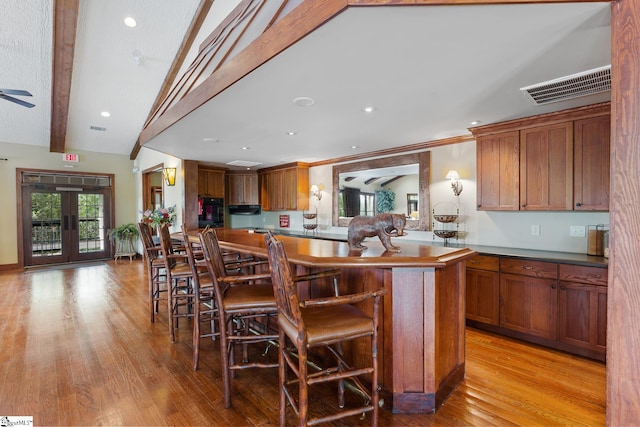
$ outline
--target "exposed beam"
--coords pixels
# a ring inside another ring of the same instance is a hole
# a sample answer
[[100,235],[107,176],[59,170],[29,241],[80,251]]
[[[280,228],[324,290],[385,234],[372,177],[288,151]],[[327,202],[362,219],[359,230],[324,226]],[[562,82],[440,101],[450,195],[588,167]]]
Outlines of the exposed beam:
[[53,19],[53,48],[51,114],[50,137],[50,152],[64,152],[65,148],[73,66],[79,4],[79,0],[54,0]]
[[305,0],[286,14],[234,56],[229,59],[212,74],[195,87],[178,102],[144,128],[139,137],[139,144],[143,145],[148,142],[195,110],[262,65],[297,42],[315,29],[337,15],[347,7],[347,0]]
[[381,177],[372,177],[374,178],[370,178],[364,181],[364,184],[367,185],[368,185],[374,182],[380,178]]
[[[167,74],[145,121],[145,126],[158,107],[168,94],[177,75],[189,52],[209,12],[214,0],[201,0],[197,10],[185,35],[171,66]],[[139,136],[130,154],[130,159],[134,160],[137,156],[142,145]]]
[[396,176],[388,180],[381,183],[380,186],[383,187],[384,187],[395,181],[400,179],[404,177],[406,175],[398,175],[400,176]]

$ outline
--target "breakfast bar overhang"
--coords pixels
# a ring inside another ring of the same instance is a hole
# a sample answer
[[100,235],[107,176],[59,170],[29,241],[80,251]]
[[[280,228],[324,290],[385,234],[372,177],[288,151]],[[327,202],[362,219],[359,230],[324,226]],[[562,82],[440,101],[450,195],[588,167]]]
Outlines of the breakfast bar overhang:
[[[433,413],[465,377],[465,260],[477,253],[471,249],[426,245],[395,238],[394,243],[401,247],[401,252],[388,252],[377,239],[363,242],[368,248],[364,252],[350,251],[347,242],[286,236],[277,236],[284,242],[289,260],[300,274],[328,268],[340,268],[340,293],[352,293],[384,288],[389,290],[385,297],[380,321],[379,348],[380,385],[384,396],[392,397],[392,411],[398,413]],[[245,230],[216,229],[221,246],[226,249],[265,258],[267,254],[263,235]],[[333,287],[331,283],[299,283],[300,297],[324,295]],[[355,345],[343,351],[355,366],[368,357],[366,346]]]

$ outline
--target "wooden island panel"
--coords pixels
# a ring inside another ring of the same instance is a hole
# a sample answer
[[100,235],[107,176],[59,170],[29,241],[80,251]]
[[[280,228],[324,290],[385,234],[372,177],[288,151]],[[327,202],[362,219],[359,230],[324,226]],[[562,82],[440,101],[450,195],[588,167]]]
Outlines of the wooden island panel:
[[[464,296],[466,269],[466,260],[477,254],[468,248],[454,248],[426,245],[394,240],[403,250],[399,253],[387,252],[379,241],[366,241],[368,249],[361,253],[348,250],[348,243],[317,239],[309,239],[287,236],[277,236],[283,241],[290,261],[300,273],[326,268],[337,268],[341,270],[340,293],[350,293],[383,288],[390,290],[383,300],[379,336],[379,374],[382,396],[390,396],[393,413],[433,413],[464,378],[465,362],[465,315]],[[263,234],[241,230],[221,229],[216,231],[222,247],[261,257],[267,257]],[[369,346],[363,340],[343,350],[355,366],[363,365],[370,356]],[[319,284],[302,284],[299,288],[302,297],[331,294],[332,286],[329,281]],[[372,306],[370,302],[360,307],[371,313]]]

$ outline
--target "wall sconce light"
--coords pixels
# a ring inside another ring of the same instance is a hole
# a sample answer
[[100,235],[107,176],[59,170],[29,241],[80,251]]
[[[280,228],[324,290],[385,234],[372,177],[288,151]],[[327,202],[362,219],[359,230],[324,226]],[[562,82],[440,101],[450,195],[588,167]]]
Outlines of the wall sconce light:
[[322,196],[322,189],[324,188],[322,184],[318,185],[314,185],[316,184],[312,185],[310,191],[311,189],[312,196],[313,196],[319,201],[321,200]]
[[176,168],[164,168],[163,170],[163,174],[165,181],[168,186],[173,186],[175,185],[176,173]]
[[459,180],[460,178],[458,172],[455,170],[449,170],[449,171],[446,176],[446,179],[450,179],[451,181],[451,187],[456,197],[459,196],[463,189],[463,185],[462,184]]

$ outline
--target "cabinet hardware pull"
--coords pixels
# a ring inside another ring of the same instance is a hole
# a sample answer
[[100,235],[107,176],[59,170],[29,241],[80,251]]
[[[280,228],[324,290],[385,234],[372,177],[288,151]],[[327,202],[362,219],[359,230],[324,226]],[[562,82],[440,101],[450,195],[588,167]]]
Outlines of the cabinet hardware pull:
[[469,262],[472,264],[476,264],[480,262],[476,260],[470,260]]
[[562,290],[566,290],[566,285],[565,287],[564,285],[559,288]]
[[582,203],[578,202],[576,204],[577,208],[578,207],[582,206]]
[[521,266],[523,269],[528,270],[533,270],[533,267],[531,266]]
[[554,284],[555,285],[551,285],[551,289],[556,289],[556,285]]
[[587,274],[587,277],[591,278],[595,278],[597,279],[601,277],[601,275],[600,274],[596,274],[591,273]]

